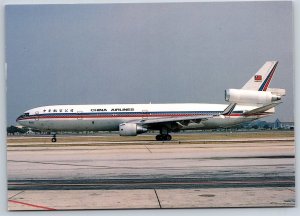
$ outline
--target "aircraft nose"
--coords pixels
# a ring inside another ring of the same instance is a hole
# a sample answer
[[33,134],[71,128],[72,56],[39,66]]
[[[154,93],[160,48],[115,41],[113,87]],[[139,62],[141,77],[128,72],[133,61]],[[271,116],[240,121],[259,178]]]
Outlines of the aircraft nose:
[[20,115],[16,120],[16,122],[18,122],[22,119],[22,115]]

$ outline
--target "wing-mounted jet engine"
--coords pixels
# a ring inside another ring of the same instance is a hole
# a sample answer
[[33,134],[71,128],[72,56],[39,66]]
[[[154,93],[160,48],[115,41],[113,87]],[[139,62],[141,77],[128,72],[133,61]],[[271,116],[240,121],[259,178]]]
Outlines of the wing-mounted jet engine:
[[139,134],[147,132],[147,128],[144,127],[135,123],[123,123],[119,125],[119,134],[122,136],[135,136]]

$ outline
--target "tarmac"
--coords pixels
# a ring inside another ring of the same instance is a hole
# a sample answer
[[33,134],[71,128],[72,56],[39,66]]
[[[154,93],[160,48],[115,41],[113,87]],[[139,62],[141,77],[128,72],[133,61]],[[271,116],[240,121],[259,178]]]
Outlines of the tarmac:
[[48,138],[9,137],[7,149],[8,197],[8,209],[13,211],[18,210],[59,210],[82,209],[147,209],[170,208],[260,207],[293,207],[295,203],[295,175],[294,171],[295,157],[294,137],[243,138],[233,139],[202,139],[176,140],[169,142],[154,142],[146,135],[141,140],[123,141],[121,137],[109,136],[93,137],[89,140],[74,136],[71,141],[61,138],[54,144],[50,143]]

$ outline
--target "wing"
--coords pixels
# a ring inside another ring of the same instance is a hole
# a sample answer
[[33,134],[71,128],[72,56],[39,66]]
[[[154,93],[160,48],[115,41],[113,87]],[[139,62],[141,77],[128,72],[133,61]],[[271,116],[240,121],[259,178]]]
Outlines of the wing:
[[166,117],[150,119],[144,119],[140,120],[130,121],[130,123],[135,123],[148,128],[153,129],[159,130],[163,128],[166,128],[173,131],[177,131],[181,129],[182,127],[187,126],[192,123],[200,124],[203,121],[205,121],[211,118],[222,115],[230,115],[234,108],[235,108],[236,104],[229,104],[224,111],[219,113],[220,114],[212,115],[192,115],[188,116],[172,117]]
[[170,117],[163,118],[145,119],[144,119],[136,121],[132,121],[129,123],[135,123],[140,125],[145,126],[148,128],[155,129],[159,129],[163,127],[173,131],[180,130],[180,128],[181,128],[190,124],[191,123],[195,123],[199,124],[202,121],[204,121],[215,116],[211,115],[194,115],[192,116]]

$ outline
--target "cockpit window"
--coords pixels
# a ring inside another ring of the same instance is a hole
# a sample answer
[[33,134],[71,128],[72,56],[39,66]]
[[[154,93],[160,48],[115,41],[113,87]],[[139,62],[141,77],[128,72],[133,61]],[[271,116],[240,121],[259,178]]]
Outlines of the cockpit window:
[[29,115],[29,113],[25,113],[21,115],[20,118],[28,117]]

